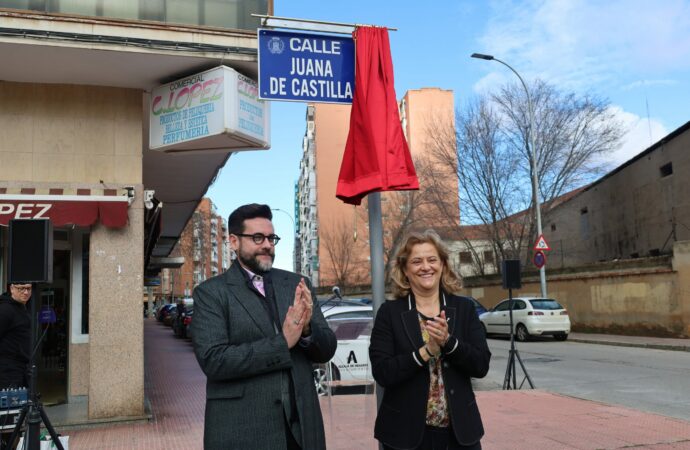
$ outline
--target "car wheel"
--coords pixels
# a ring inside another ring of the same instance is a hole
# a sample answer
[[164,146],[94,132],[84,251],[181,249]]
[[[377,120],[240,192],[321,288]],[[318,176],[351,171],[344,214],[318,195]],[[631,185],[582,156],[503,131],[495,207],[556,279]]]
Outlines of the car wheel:
[[529,338],[529,334],[526,327],[522,324],[518,324],[516,328],[516,339],[521,342],[526,342]]
[[563,334],[558,334],[554,335],[554,339],[558,341],[566,341],[568,337],[568,334],[566,333],[561,333]]
[[317,366],[313,371],[314,380],[315,384],[316,391],[318,396],[324,396],[328,394],[329,390],[327,373],[325,367],[321,366]]

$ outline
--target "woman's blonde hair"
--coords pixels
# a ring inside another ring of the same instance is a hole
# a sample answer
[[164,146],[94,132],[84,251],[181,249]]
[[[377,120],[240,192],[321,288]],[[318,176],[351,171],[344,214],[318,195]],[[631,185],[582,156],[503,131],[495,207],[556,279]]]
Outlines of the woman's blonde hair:
[[443,264],[443,268],[441,276],[441,285],[445,292],[452,293],[458,293],[462,287],[462,283],[461,279],[453,270],[450,264],[449,253],[438,234],[433,230],[430,229],[423,232],[411,232],[407,234],[397,252],[391,272],[391,279],[393,282],[393,293],[396,298],[407,296],[410,292],[411,288],[407,277],[404,272],[407,263],[412,250],[414,246],[427,243],[433,245],[436,249]]

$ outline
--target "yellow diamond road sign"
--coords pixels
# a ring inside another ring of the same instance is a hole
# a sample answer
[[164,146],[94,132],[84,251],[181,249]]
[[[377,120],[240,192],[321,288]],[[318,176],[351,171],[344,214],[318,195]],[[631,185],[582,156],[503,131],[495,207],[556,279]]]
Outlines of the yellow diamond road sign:
[[551,250],[542,233],[538,238],[534,247],[534,250],[541,251],[547,251]]

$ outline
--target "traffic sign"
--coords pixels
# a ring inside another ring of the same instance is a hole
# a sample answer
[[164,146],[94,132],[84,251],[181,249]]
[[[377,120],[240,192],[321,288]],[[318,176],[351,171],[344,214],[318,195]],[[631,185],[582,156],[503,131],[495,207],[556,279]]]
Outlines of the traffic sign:
[[343,103],[352,103],[354,91],[355,65],[355,47],[353,37],[264,29],[258,29],[259,98],[269,100],[282,100],[308,102]]
[[539,251],[547,251],[551,250],[542,233],[538,238],[535,244],[534,249],[534,250]]
[[545,254],[541,251],[537,251],[534,256],[533,261],[535,265],[538,269],[541,269],[546,263],[546,258]]

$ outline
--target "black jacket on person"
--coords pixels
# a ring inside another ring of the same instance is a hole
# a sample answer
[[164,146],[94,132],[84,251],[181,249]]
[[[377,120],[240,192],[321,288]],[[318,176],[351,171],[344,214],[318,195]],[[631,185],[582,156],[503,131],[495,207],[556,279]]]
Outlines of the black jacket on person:
[[[425,429],[430,380],[428,364],[421,359],[418,350],[424,345],[413,295],[383,303],[377,314],[372,332],[369,350],[373,377],[385,389],[375,424],[375,438],[386,445],[398,449],[415,449],[421,444]],[[442,372],[452,429],[458,442],[463,445],[470,445],[479,441],[484,433],[482,422],[471,383],[471,377],[482,378],[488,373],[491,354],[486,341],[485,333],[477,317],[473,303],[465,297],[444,294],[441,299],[442,309],[446,311],[450,336],[446,345],[443,349]]]
[[30,354],[30,313],[27,306],[16,301],[7,292],[0,295],[0,388],[24,386],[25,382],[26,372]]

